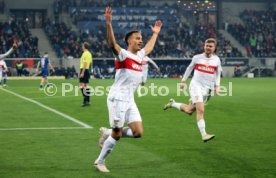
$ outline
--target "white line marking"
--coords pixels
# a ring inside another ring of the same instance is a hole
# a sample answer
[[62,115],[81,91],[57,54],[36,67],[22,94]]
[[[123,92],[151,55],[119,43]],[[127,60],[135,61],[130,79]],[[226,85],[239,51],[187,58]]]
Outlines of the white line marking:
[[60,130],[75,129],[89,129],[91,128],[79,127],[54,127],[50,128],[0,128],[0,131],[9,131],[24,130]]
[[43,97],[29,98],[32,99],[40,99],[38,100],[45,99],[49,99],[62,98],[67,99],[65,98],[73,97],[77,97],[73,95],[71,96],[67,95],[69,96],[49,96]]
[[20,98],[35,104],[49,111],[53,111],[52,112],[74,122],[86,128],[93,128],[93,127],[81,121],[70,116],[58,111],[43,104],[34,100],[28,98],[11,91],[7,90],[3,88],[0,88],[2,90],[6,92],[14,95]]

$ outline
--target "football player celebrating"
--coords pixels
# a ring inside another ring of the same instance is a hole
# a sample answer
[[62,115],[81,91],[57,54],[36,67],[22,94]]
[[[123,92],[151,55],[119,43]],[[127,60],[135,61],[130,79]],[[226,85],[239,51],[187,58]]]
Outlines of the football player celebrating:
[[187,68],[182,79],[180,87],[183,89],[187,88],[186,81],[194,68],[194,74],[189,87],[189,90],[191,98],[191,102],[188,104],[178,103],[174,101],[176,100],[171,99],[168,104],[164,105],[164,110],[171,108],[175,108],[181,111],[191,115],[196,110],[196,119],[198,127],[202,137],[202,141],[206,142],[214,138],[216,136],[212,134],[207,134],[205,129],[204,108],[204,97],[209,97],[210,93],[209,91],[215,87],[216,94],[219,95],[220,87],[220,78],[222,69],[221,64],[219,57],[215,54],[217,41],[213,38],[210,38],[205,41],[204,49],[204,53],[200,54],[194,56],[191,63]]
[[[156,21],[155,26],[151,28],[153,35],[147,43],[144,48],[142,48],[143,44],[141,32],[137,31],[131,31],[125,35],[125,41],[127,44],[127,50],[121,48],[117,43],[115,39],[112,27],[112,9],[108,6],[105,11],[105,17],[107,29],[107,37],[109,46],[112,48],[113,52],[116,56],[115,65],[116,68],[115,81],[112,86],[108,95],[107,102],[109,114],[109,122],[112,129],[101,128],[100,130],[101,136],[99,142],[102,148],[100,153],[95,162],[96,169],[102,172],[109,172],[105,165],[105,160],[121,137],[127,137],[138,138],[142,136],[143,130],[142,120],[137,106],[134,100],[134,93],[137,87],[141,84],[142,74],[142,59],[153,50],[156,40],[161,29],[162,23],[161,21]],[[123,127],[125,122],[128,124],[128,127]]]
[[6,64],[4,60],[2,59],[10,55],[17,47],[21,45],[22,42],[20,41],[14,41],[12,48],[9,49],[6,53],[2,54],[0,54],[0,86],[2,83],[2,77],[3,79],[3,84],[4,88],[6,86],[7,78],[7,73],[8,69]]

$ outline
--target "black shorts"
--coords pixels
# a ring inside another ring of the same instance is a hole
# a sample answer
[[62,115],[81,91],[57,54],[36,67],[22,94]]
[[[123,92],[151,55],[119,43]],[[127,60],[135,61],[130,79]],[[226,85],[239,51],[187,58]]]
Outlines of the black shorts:
[[[82,83],[89,83],[90,74],[88,69],[85,69],[84,74],[85,75],[81,78],[79,78],[79,82]],[[80,71],[80,75],[82,73],[83,69],[81,69]]]

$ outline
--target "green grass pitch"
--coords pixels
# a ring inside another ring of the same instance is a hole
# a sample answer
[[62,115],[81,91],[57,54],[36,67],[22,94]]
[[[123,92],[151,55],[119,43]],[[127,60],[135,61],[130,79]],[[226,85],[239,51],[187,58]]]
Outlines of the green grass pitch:
[[[145,133],[141,139],[121,139],[106,162],[107,167],[112,171],[106,175],[96,171],[92,165],[100,150],[97,144],[98,140],[98,129],[102,126],[109,127],[106,100],[106,96],[91,96],[91,107],[81,107],[82,96],[74,96],[74,92],[66,93],[66,96],[61,96],[62,83],[70,83],[78,87],[78,82],[74,80],[55,80],[49,81],[57,85],[58,91],[56,95],[51,98],[38,89],[39,81],[8,81],[8,90],[61,112],[93,127],[89,129],[80,128],[82,126],[55,113],[0,89],[0,178],[77,178],[100,177],[217,177],[225,178],[231,177],[246,177],[250,178],[269,177],[276,177],[276,78],[238,79],[226,79],[222,78],[222,85],[227,86],[232,81],[233,96],[217,97],[212,97],[207,106],[205,115],[207,132],[214,133],[217,138],[204,144],[201,140],[195,120],[195,115],[189,116],[174,109],[163,111],[162,107],[171,97],[178,101],[187,102],[189,97],[181,96],[176,96],[176,84],[179,79],[148,79],[147,87],[153,82],[156,86],[167,86],[170,90],[168,96],[152,96],[136,97],[136,102],[142,115]],[[90,85],[95,86],[107,86],[112,84],[113,80],[91,80]],[[6,130],[15,128],[19,130]]]

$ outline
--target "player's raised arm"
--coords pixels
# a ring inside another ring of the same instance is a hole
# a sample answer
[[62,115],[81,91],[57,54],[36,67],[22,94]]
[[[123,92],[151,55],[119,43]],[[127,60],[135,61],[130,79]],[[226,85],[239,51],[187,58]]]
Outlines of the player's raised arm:
[[151,25],[151,27],[153,34],[149,41],[147,43],[144,48],[145,52],[145,55],[148,55],[153,49],[159,33],[161,29],[162,25],[162,22],[159,20],[155,22],[155,26],[153,28]]
[[149,63],[150,63],[158,70],[160,70],[157,64],[150,58],[148,58]]
[[220,82],[222,69],[221,64],[220,62],[217,68],[215,82],[215,86],[216,86],[215,90],[217,95],[219,95],[220,89]]
[[184,72],[183,77],[181,81],[180,86],[181,89],[185,89],[187,86],[186,81],[189,77],[193,70],[195,65],[195,58],[193,58],[190,64],[186,69],[185,74]]
[[40,61],[38,61],[36,68],[36,72],[40,71],[39,70],[40,65]]
[[107,31],[107,38],[108,44],[112,49],[114,54],[117,55],[120,53],[121,49],[121,48],[117,43],[115,39],[115,38],[112,26],[112,11],[111,7],[106,7],[105,13],[104,17],[105,16]]
[[55,70],[51,63],[49,63],[49,66],[52,71],[55,72]]
[[4,58],[10,55],[14,50],[15,49],[23,43],[20,41],[17,42],[14,42],[12,48],[9,49],[6,53],[2,54],[0,54],[0,59]]

